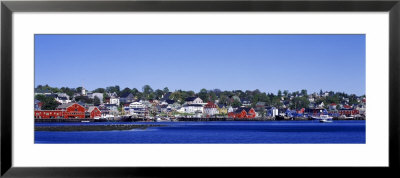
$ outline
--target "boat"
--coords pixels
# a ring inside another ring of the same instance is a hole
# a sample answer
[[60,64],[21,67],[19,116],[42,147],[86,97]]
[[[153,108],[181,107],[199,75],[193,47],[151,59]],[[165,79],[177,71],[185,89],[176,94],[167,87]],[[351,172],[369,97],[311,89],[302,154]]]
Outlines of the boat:
[[332,122],[332,119],[323,119],[319,120],[319,122],[326,123]]
[[319,121],[320,122],[327,123],[328,122],[332,122],[333,117],[332,117],[328,115],[321,115],[317,117],[311,117],[314,119]]
[[171,122],[171,119],[169,118],[158,118],[157,117],[156,122]]

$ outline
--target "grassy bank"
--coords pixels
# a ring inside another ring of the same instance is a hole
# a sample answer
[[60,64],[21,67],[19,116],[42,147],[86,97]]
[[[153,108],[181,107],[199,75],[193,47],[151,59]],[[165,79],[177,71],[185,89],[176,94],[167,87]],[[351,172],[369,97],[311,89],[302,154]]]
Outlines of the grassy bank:
[[164,125],[138,125],[118,124],[114,124],[112,125],[88,125],[68,126],[35,126],[35,131],[103,131],[122,130],[142,129],[146,129],[150,127],[157,127],[166,126]]

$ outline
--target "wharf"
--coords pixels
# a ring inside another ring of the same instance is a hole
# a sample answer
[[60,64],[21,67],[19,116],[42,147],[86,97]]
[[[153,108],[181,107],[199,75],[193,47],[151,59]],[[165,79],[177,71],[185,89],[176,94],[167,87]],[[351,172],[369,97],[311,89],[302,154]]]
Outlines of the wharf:
[[56,118],[53,118],[49,119],[36,119],[33,121],[38,122],[83,122],[81,121],[86,122],[106,122],[109,120],[101,119],[95,119],[91,118],[77,119],[76,118],[70,119]]

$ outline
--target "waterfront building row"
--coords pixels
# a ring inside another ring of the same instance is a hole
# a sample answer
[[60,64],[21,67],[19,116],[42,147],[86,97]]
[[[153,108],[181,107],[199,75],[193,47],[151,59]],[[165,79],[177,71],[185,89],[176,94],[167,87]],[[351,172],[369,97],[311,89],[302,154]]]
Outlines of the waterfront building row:
[[[232,96],[231,99],[240,101],[242,103],[241,107],[236,108],[210,102],[204,103],[200,97],[189,97],[185,99],[185,103],[181,105],[173,100],[169,99],[170,92],[168,93],[159,100],[136,100],[132,93],[123,94],[119,97],[114,93],[107,93],[108,96],[104,103],[103,103],[97,107],[101,114],[102,115],[132,115],[141,117],[150,116],[151,112],[158,114],[166,114],[169,116],[177,116],[206,117],[223,116],[239,118],[268,117],[282,116],[295,117],[306,117],[312,115],[317,115],[323,113],[321,108],[326,108],[328,114],[335,116],[343,116],[360,115],[365,115],[365,97],[360,106],[330,103],[329,106],[325,106],[323,102],[318,104],[312,104],[307,108],[303,108],[299,110],[290,110],[288,101],[282,101],[283,105],[278,108],[267,106],[262,102],[258,102],[254,108],[250,107],[252,106],[250,101],[242,99],[236,96]],[[89,117],[95,117],[88,114],[90,105],[78,102],[78,104],[86,108],[86,111],[74,112],[56,112],[48,111],[36,112],[35,115],[43,118],[48,117],[80,118]],[[48,93],[44,93],[47,95],[54,95],[55,99],[62,105],[73,103],[75,103],[73,98],[72,101],[66,94],[60,93],[56,94]],[[92,98],[96,97],[100,99],[100,93],[91,93],[83,89],[81,93],[76,95]],[[35,101],[35,111],[41,110],[41,101]],[[103,93],[101,93],[101,98],[103,97]],[[120,105],[120,103],[124,103],[124,105]],[[216,103],[219,101],[215,100]]]

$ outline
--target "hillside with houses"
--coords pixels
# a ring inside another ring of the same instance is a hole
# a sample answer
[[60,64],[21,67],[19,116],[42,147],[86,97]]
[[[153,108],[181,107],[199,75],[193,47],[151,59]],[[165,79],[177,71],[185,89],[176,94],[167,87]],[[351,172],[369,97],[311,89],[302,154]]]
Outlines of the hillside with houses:
[[348,119],[361,118],[365,119],[366,97],[342,92],[324,91],[309,93],[305,90],[290,92],[287,90],[279,90],[276,94],[263,92],[259,90],[249,90],[243,91],[239,90],[225,91],[217,89],[210,90],[202,89],[199,92],[179,90],[171,91],[166,87],[162,89],[154,89],[147,85],[143,86],[140,90],[136,88],[125,88],[121,90],[119,86],[111,86],[104,88],[99,88],[89,91],[82,87],[73,88],[63,87],[59,88],[46,85],[38,85],[35,89],[35,119],[43,119],[50,118],[54,119],[61,118],[65,119],[72,118],[76,119],[91,118],[118,118],[126,116],[134,118],[217,118],[252,119],[301,118],[307,119],[311,116],[326,114],[336,118]]

